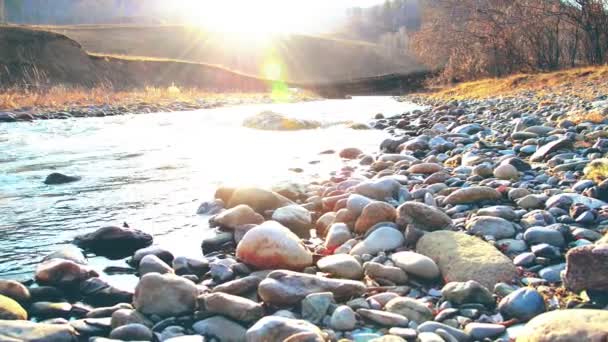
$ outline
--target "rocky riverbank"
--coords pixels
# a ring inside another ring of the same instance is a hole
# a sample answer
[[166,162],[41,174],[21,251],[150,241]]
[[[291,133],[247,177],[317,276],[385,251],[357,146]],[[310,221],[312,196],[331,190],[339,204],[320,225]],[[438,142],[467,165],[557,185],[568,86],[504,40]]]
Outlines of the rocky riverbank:
[[[275,102],[270,94],[250,94],[236,95],[222,94],[201,96],[184,101],[177,100],[169,101],[132,101],[126,93],[123,100],[117,100],[115,104],[92,105],[86,105],[69,104],[58,106],[46,106],[34,107],[28,106],[10,110],[0,110],[0,123],[16,122],[40,120],[63,119],[89,117],[101,117],[131,114],[141,114],[165,112],[172,112],[189,111],[247,104],[266,104]],[[293,95],[293,102],[314,100],[319,98],[309,94]]]
[[386,118],[379,114],[370,125],[393,134],[376,152],[366,153],[354,147],[335,152],[345,165],[321,182],[277,186],[271,189],[220,187],[211,201],[202,204],[198,212],[209,216],[217,235],[202,242],[202,258],[184,258],[154,245],[153,237],[133,228],[109,227],[75,239],[75,245],[92,253],[116,258],[127,257],[140,278],[134,293],[114,288],[89,267],[79,248],[67,248],[49,256],[38,266],[33,283],[0,282],[0,340],[53,341],[205,341],[475,341],[494,340],[507,341],[600,340],[608,338],[608,236],[608,161],[602,158],[608,151],[608,120],[597,123],[568,120],[570,111],[590,107],[604,111],[608,104],[601,99],[588,103],[564,96],[541,102],[529,95],[503,99],[467,101],[445,101],[414,98],[429,108]]

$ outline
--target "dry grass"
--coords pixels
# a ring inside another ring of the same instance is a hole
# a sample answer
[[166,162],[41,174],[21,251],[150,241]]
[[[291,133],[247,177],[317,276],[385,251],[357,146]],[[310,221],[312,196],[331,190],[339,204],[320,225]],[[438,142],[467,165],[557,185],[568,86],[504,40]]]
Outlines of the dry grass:
[[[51,110],[64,110],[70,108],[105,105],[117,105],[126,106],[144,103],[159,105],[167,105],[173,103],[200,104],[201,101],[208,102],[236,103],[243,102],[261,102],[271,98],[270,94],[266,93],[215,93],[203,90],[193,89],[180,89],[174,86],[166,88],[158,88],[150,87],[126,91],[116,91],[108,88],[100,87],[91,89],[57,86],[44,90],[37,90],[11,89],[0,92],[0,111],[6,111],[22,109],[34,109],[38,111]],[[315,98],[311,93],[302,92],[297,94],[292,94],[291,101],[297,101]]]
[[608,65],[598,67],[588,67],[572,69],[549,73],[535,74],[520,74],[498,79],[485,79],[477,81],[463,83],[456,86],[440,90],[429,96],[433,98],[446,100],[453,99],[459,100],[470,99],[482,99],[496,97],[512,97],[524,92],[534,92],[539,99],[544,99],[548,96],[555,95],[573,95],[585,99],[592,99],[599,93],[608,93]]

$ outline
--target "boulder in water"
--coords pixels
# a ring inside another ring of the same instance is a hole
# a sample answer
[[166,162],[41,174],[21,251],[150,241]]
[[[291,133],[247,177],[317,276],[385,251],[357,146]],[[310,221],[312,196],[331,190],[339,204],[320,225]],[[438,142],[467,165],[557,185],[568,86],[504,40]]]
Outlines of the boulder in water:
[[254,129],[277,131],[291,131],[298,130],[315,129],[321,127],[320,123],[316,121],[291,118],[284,115],[269,111],[265,111],[245,119],[243,122],[243,126]]
[[81,177],[75,176],[70,176],[59,173],[51,173],[45,178],[44,183],[44,184],[51,185],[56,185],[69,183],[74,182],[81,180]]
[[139,230],[112,226],[101,228],[91,233],[77,236],[74,241],[76,245],[86,250],[89,250],[99,255],[115,258],[120,258],[132,255],[137,250],[150,246],[154,240],[151,235]]

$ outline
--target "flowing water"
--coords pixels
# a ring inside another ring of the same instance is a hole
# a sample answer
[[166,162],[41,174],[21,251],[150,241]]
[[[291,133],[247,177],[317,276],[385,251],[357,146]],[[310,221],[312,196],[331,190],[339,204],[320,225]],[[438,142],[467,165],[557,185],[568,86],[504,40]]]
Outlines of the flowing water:
[[[0,124],[0,278],[27,279],[41,258],[71,241],[75,236],[109,225],[120,225],[124,222],[154,235],[156,244],[166,247],[178,255],[201,256],[200,241],[208,233],[207,217],[195,214],[201,201],[209,200],[219,184],[268,186],[283,180],[303,181],[322,176],[340,167],[341,161],[337,155],[320,155],[321,151],[346,147],[358,147],[367,152],[375,152],[386,133],[377,130],[357,131],[338,125],[322,129],[290,132],[273,132],[248,129],[241,126],[244,118],[269,110],[290,116],[329,123],[346,121],[367,122],[377,113],[392,115],[413,109],[413,105],[396,101],[388,97],[357,97],[350,100],[327,100],[292,104],[250,105],[175,113],[166,113]],[[44,177],[53,172],[82,176],[81,180],[70,184],[50,186],[43,184]],[[112,263],[102,258],[92,258],[91,263],[99,268]],[[304,173],[293,173],[289,168],[302,168]]]

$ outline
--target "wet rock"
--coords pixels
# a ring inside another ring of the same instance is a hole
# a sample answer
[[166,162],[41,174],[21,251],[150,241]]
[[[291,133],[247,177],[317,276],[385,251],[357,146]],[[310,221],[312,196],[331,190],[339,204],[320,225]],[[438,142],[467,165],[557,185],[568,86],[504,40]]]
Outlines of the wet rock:
[[385,311],[378,310],[362,309],[358,309],[357,312],[359,315],[375,323],[383,326],[396,327],[407,327],[409,322],[407,318],[401,315]]
[[433,319],[433,312],[423,303],[419,301],[412,298],[404,297],[398,297],[388,301],[385,306],[385,310],[389,312],[398,314],[403,316],[419,324]]
[[262,305],[253,301],[239,296],[219,292],[215,292],[210,294],[206,294],[198,298],[199,303],[199,307],[203,307],[208,312],[215,314],[219,314],[238,321],[247,322],[251,322],[256,321],[265,315]]
[[133,293],[116,287],[97,277],[84,280],[80,283],[79,292],[82,297],[82,301],[88,304],[99,306],[109,306],[125,302],[132,302]]
[[283,341],[295,334],[304,333],[310,334],[324,340],[321,330],[316,326],[306,321],[286,318],[277,316],[267,316],[260,320],[247,330],[246,337],[247,342]]
[[259,188],[249,187],[232,188],[226,187],[220,187],[215,194],[215,198],[218,198],[225,202],[227,208],[232,208],[242,204],[247,205],[258,213],[262,214],[267,210],[273,210],[293,204],[293,202],[281,195],[272,191]]
[[17,341],[40,342],[44,341],[63,342],[74,342],[78,341],[76,331],[68,324],[50,324],[38,323],[27,321],[22,321],[0,320],[0,341]]
[[397,208],[397,217],[396,222],[401,226],[405,226],[409,224],[414,224],[419,229],[427,231],[434,231],[448,228],[453,224],[452,219],[446,214],[438,208],[417,202],[407,202]]
[[149,328],[144,325],[133,323],[135,324],[130,324],[119,327],[113,330],[112,331],[109,336],[112,340],[113,339],[128,341],[153,341],[153,333]]
[[517,271],[511,260],[505,256],[492,246],[482,240],[462,233],[447,231],[439,231],[426,234],[417,242],[417,252],[427,256],[436,261],[443,277],[446,282],[475,280],[487,288],[493,288],[496,283],[503,282],[509,282],[517,276]]
[[477,216],[470,220],[467,224],[466,229],[471,233],[480,236],[492,236],[498,239],[510,238],[515,235],[515,231],[514,227],[512,223],[502,218],[490,216]]
[[148,255],[153,255],[157,257],[167,264],[172,264],[174,257],[172,253],[166,249],[159,246],[148,246],[150,247],[143,248],[136,251],[131,261],[131,264],[138,266],[143,258]]
[[236,256],[245,263],[261,269],[285,269],[300,270],[313,264],[312,255],[302,244],[298,236],[277,222],[272,221],[268,221],[250,230],[246,233],[237,247],[236,252]]
[[226,210],[220,213],[209,220],[210,226],[220,226],[224,228],[231,229],[236,229],[241,226],[251,224],[260,224],[264,222],[264,217],[256,212],[247,205],[242,204]]
[[289,206],[279,208],[273,212],[272,219],[273,220],[278,222],[289,229],[301,238],[308,238],[310,235],[310,230],[313,228],[312,223],[312,217],[310,212],[302,206],[296,205],[291,205]]
[[213,235],[204,238],[201,244],[201,248],[204,255],[207,255],[216,252],[227,250],[231,250],[235,248],[235,231],[223,231],[215,230]]
[[546,311],[544,300],[541,294],[533,288],[521,288],[504,297],[499,303],[498,308],[501,314],[507,318],[514,318],[523,321],[527,321],[536,316]]
[[70,176],[59,173],[51,173],[45,178],[44,183],[44,184],[51,185],[57,185],[70,183],[75,182],[81,180],[81,177],[75,176]]
[[68,303],[34,302],[36,303],[32,303],[28,309],[30,314],[34,317],[39,318],[55,318],[60,317],[65,318],[69,318],[72,311],[72,304]]
[[321,258],[317,263],[318,268],[323,272],[329,274],[333,277],[351,279],[361,279],[363,275],[363,269],[360,263],[353,256],[346,254],[336,254]]
[[364,233],[373,226],[378,223],[383,222],[389,222],[394,221],[396,216],[396,212],[394,208],[390,205],[386,203],[374,201],[368,204],[363,210],[361,214],[357,220],[355,224],[355,232],[360,234]]
[[196,299],[198,291],[194,283],[181,277],[170,274],[161,275],[156,273],[150,273],[142,276],[135,290],[133,301],[133,306],[139,311],[145,314],[151,315],[153,314],[162,317],[167,317],[176,316],[193,312],[196,307]]
[[131,309],[118,309],[112,313],[111,325],[113,329],[129,324],[142,324],[148,327],[151,327],[155,324],[147,318],[141,313],[135,310]]
[[154,240],[151,235],[139,230],[110,226],[101,228],[91,233],[77,236],[73,242],[81,248],[91,251],[96,254],[113,258],[120,258],[132,255],[136,251],[142,248],[150,246]]
[[364,284],[358,281],[338,279],[332,279],[308,274],[289,271],[278,270],[270,273],[260,284],[258,288],[258,294],[266,304],[281,306],[291,305],[297,303],[309,294],[321,292],[332,292],[335,298],[338,300],[349,298],[363,294],[366,288]]
[[537,316],[527,323],[525,327],[517,339],[517,341],[543,342],[556,341],[598,341],[605,340],[608,336],[608,328],[605,323],[608,319],[608,311],[603,310],[583,309],[571,309],[569,310],[558,310],[545,313]]
[[3,295],[0,295],[0,320],[27,320],[28,318],[27,312],[25,310],[19,303],[12,299]]
[[66,246],[46,256],[42,260],[42,262],[47,261],[53,259],[60,259],[69,260],[82,265],[87,265],[88,263],[86,258],[80,249],[74,246]]
[[350,307],[345,305],[341,305],[335,309],[331,316],[330,323],[330,327],[335,330],[342,331],[349,331],[354,329],[357,323],[354,311]]
[[218,214],[224,210],[224,206],[225,206],[224,202],[220,199],[216,199],[214,200],[201,203],[196,213],[200,215],[214,215]]
[[249,128],[254,129],[276,131],[287,131],[302,130],[315,129],[321,127],[321,123],[315,121],[292,118],[281,114],[269,111],[265,111],[247,118],[243,122],[243,126]]
[[52,259],[38,265],[36,269],[36,281],[40,284],[61,287],[65,287],[76,286],[81,282],[89,278],[98,276],[97,272],[87,267],[68,260],[60,259]]
[[339,154],[340,157],[346,159],[356,159],[363,153],[360,149],[352,147],[348,148],[345,148],[340,151]]
[[31,297],[30,290],[22,284],[16,281],[12,280],[0,280],[0,295],[8,297],[20,303],[26,303],[30,301]]
[[432,280],[438,277],[440,273],[438,266],[432,259],[424,255],[408,251],[391,254],[391,258],[395,265],[403,270],[408,274],[428,280]]
[[404,235],[396,229],[387,226],[383,226],[376,229],[369,234],[365,239],[354,246],[350,253],[352,255],[361,255],[366,254],[375,255],[380,252],[393,250],[404,245],[405,240]]
[[138,270],[140,275],[142,276],[148,273],[153,273],[153,272],[162,274],[169,273],[173,273],[173,269],[162,260],[155,255],[147,255],[141,259]]
[[195,323],[192,328],[197,334],[215,338],[223,342],[241,342],[246,340],[246,334],[247,330],[239,324],[220,316],[215,316]]
[[401,285],[406,283],[408,279],[407,273],[400,268],[391,266],[386,266],[379,263],[373,262],[368,262],[364,264],[364,272],[366,276],[372,279],[384,279],[396,284]]
[[454,205],[458,204],[477,203],[483,201],[498,201],[502,196],[499,192],[494,189],[488,187],[482,186],[477,186],[475,187],[465,188],[459,189],[455,191],[447,197],[445,198],[444,203]]
[[479,283],[473,280],[465,282],[451,282],[446,284],[442,289],[442,295],[447,300],[458,305],[473,303],[479,303],[488,306],[494,306],[495,302],[491,292],[485,287]]
[[573,291],[578,292],[584,290],[591,290],[608,291],[608,244],[601,244],[572,248],[566,255],[566,268],[563,279],[565,287]]
[[302,318],[314,324],[319,324],[326,314],[330,306],[334,301],[333,294],[330,292],[325,292],[323,293],[315,293],[307,295],[301,302],[302,312]]

